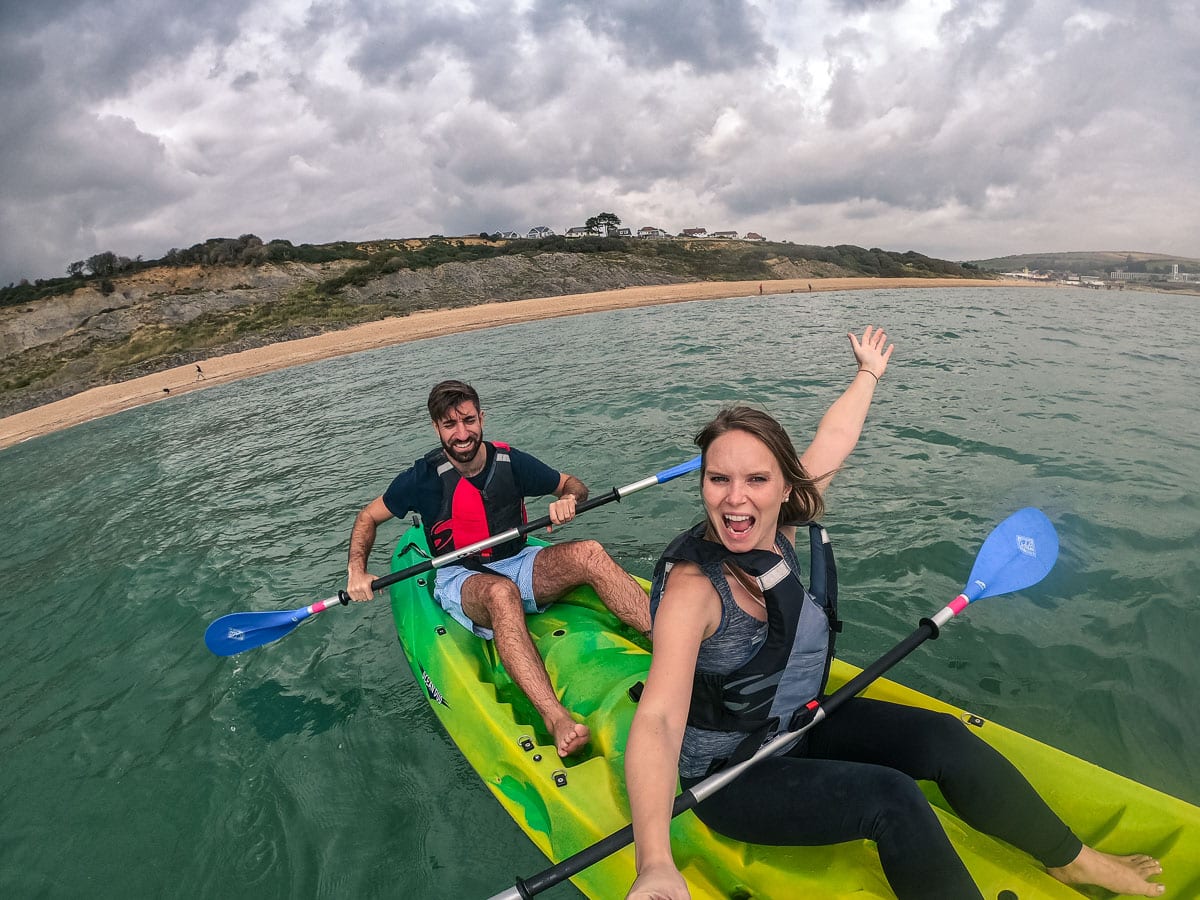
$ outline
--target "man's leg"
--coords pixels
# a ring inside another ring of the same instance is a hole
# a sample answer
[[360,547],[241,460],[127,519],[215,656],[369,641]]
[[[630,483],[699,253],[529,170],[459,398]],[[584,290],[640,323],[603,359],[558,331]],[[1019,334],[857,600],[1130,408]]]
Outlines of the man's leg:
[[461,593],[461,607],[475,624],[492,630],[496,649],[508,673],[525,694],[542,717],[546,728],[554,738],[558,754],[564,757],[582,748],[591,738],[587,727],[575,721],[559,701],[552,686],[543,661],[533,644],[525,623],[525,614],[519,590],[512,580],[494,575],[478,574],[465,579]]
[[533,570],[535,595],[540,603],[544,604],[560,598],[570,589],[585,584],[590,585],[605,605],[620,621],[648,635],[651,627],[648,596],[631,576],[619,567],[599,543],[593,540],[581,540],[547,546],[536,556]]

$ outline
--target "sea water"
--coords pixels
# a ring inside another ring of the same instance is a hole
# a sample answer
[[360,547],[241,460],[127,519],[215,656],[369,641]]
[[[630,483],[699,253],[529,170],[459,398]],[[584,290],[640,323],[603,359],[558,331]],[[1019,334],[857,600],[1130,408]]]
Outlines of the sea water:
[[[726,401],[750,401],[777,415],[802,447],[855,370],[846,332],[881,323],[897,345],[858,448],[831,485],[826,523],[836,543],[842,584],[841,656],[861,665],[872,661],[960,591],[987,532],[1016,508],[1038,506],[1055,522],[1063,549],[1045,581],[1016,595],[982,600],[892,671],[893,678],[1148,784],[1200,804],[1200,600],[1200,408],[1196,392],[1200,298],[1147,293],[1054,289],[969,288],[771,295],[592,314],[397,345],[186,394],[0,451],[0,642],[0,803],[0,895],[7,897],[484,897],[547,864],[450,744],[409,673],[385,602],[328,611],[276,643],[223,659],[205,650],[204,627],[230,611],[291,609],[331,595],[344,585],[347,540],[355,513],[435,441],[424,407],[429,386],[445,377],[468,379],[482,394],[488,437],[509,441],[580,477],[596,491],[624,485],[694,456],[693,432]],[[627,569],[646,577],[667,540],[698,517],[697,477],[691,475],[586,514],[553,538],[598,537]],[[384,574],[400,522],[381,527],[372,570]],[[568,884],[548,896],[578,896]]]

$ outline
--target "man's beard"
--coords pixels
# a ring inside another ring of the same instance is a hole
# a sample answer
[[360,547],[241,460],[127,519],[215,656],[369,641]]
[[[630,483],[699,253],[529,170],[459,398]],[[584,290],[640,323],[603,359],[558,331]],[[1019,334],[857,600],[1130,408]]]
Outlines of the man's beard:
[[475,457],[478,452],[482,442],[481,438],[472,439],[471,447],[467,451],[463,451],[456,449],[450,444],[444,441],[442,445],[449,458],[459,463],[464,464],[470,463]]

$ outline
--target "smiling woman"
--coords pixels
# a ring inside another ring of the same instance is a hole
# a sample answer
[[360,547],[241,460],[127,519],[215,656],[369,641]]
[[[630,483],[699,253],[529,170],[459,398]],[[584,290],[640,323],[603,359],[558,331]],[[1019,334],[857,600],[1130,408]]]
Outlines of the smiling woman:
[[[801,581],[794,526],[821,514],[824,489],[857,443],[873,394],[893,352],[884,333],[868,326],[861,341],[850,334],[859,370],[851,385],[824,415],[806,452],[798,457],[787,432],[771,417],[744,407],[726,408],[695,437],[702,454],[702,495],[707,519],[672,542],[659,561],[650,597],[654,620],[652,661],[625,748],[626,783],[637,850],[637,874],[629,898],[687,900],[690,891],[674,860],[670,833],[676,777],[686,791],[754,756],[756,765],[737,776],[737,789],[705,794],[691,807],[703,822],[719,834],[750,844],[805,847],[872,841],[889,886],[901,900],[984,897],[916,781],[933,781],[962,821],[1037,858],[1053,877],[1067,884],[1093,884],[1118,893],[1162,894],[1164,886],[1147,880],[1164,870],[1151,855],[1115,856],[1086,847],[1010,762],[953,716],[853,696],[839,704],[839,714],[826,722],[822,704],[833,659],[837,585],[826,539],[828,583],[817,582],[818,554],[814,551],[809,592]],[[819,718],[822,726],[762,760],[757,752],[778,734]],[[1058,542],[1049,526],[1053,553],[1034,582],[1053,566]],[[804,496],[799,517],[788,507],[794,495]],[[806,472],[811,466],[828,474],[812,479]],[[1035,554],[1033,538],[1019,540]]]

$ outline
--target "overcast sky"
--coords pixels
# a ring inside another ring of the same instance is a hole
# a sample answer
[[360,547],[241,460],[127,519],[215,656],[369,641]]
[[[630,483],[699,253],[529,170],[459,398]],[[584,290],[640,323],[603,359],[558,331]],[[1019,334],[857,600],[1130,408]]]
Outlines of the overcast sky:
[[632,227],[756,231],[771,239],[909,250],[957,260],[1036,251],[1135,249],[1200,257],[1200,0],[1061,2],[1057,0],[798,0],[787,2],[619,0],[411,2],[380,0],[194,0],[187,4],[128,0],[0,0],[0,282],[63,275],[68,262],[105,250],[147,258],[212,237],[248,233],[300,243],[569,227],[607,210]]

